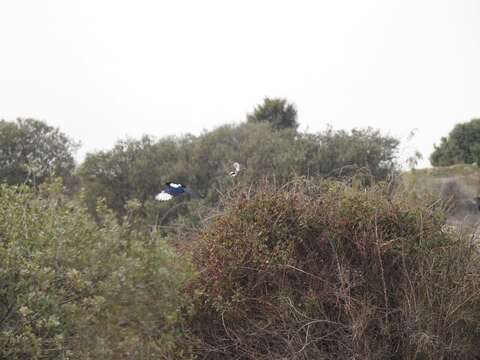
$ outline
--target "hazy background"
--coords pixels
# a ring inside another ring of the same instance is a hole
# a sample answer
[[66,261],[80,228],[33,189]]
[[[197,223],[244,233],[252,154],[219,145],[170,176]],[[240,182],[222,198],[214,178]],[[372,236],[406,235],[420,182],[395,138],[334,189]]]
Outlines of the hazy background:
[[196,134],[224,123],[242,121],[247,113],[266,96],[286,98],[298,106],[301,129],[322,130],[330,123],[335,129],[371,126],[405,139],[410,130],[419,129],[409,148],[418,148],[427,158],[440,137],[447,135],[455,123],[480,117],[480,0],[373,1],[285,1],[277,0],[207,1],[31,0],[1,0],[0,8],[0,118],[12,120],[18,117],[36,117],[56,126],[83,144],[78,156],[79,161],[87,151],[109,148],[119,138],[149,134],[159,136],[191,132]]

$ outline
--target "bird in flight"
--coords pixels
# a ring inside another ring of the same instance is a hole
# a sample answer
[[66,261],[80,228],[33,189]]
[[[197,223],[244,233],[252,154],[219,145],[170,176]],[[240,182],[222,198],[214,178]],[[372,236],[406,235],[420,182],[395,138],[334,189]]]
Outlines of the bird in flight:
[[166,201],[170,200],[175,197],[179,196],[185,193],[188,194],[193,197],[198,197],[198,195],[194,191],[180,183],[168,182],[167,182],[165,187],[160,193],[155,196],[155,199],[159,201]]
[[233,165],[234,170],[229,172],[229,175],[233,177],[237,176],[241,169],[240,164],[238,162],[234,162]]

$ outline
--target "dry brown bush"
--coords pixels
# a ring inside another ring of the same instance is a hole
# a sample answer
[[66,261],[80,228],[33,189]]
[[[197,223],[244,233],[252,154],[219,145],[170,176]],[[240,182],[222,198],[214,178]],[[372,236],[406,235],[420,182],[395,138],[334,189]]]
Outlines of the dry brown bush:
[[191,344],[198,359],[480,359],[480,303],[478,258],[476,248],[468,239],[441,231],[445,218],[441,212],[431,207],[409,203],[406,196],[394,196],[379,185],[366,190],[356,190],[338,183],[326,182],[318,184],[301,180],[280,188],[264,182],[253,190],[239,191],[235,196],[226,196],[223,211],[207,224],[195,243],[193,253],[200,275],[191,288],[196,295],[195,316],[190,320]]

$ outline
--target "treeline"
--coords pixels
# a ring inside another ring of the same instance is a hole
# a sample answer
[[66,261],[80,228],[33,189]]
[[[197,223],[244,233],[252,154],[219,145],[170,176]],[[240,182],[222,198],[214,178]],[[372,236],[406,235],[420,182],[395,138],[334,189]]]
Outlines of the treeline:
[[[86,158],[75,170],[72,152],[78,145],[57,129],[37,120],[29,119],[12,122],[1,121],[0,126],[2,161],[0,179],[9,184],[28,184],[39,185],[50,177],[62,177],[70,193],[82,191],[82,197],[93,214],[98,199],[105,199],[107,206],[121,218],[125,213],[125,205],[130,201],[136,200],[140,202],[147,224],[158,224],[159,219],[165,224],[182,215],[195,222],[195,216],[189,207],[211,207],[217,202],[219,196],[233,186],[247,186],[256,181],[269,177],[281,185],[296,177],[347,178],[361,169],[374,180],[384,180],[397,169],[396,156],[399,140],[373,129],[354,129],[350,131],[328,129],[318,133],[299,132],[296,108],[284,99],[267,99],[247,116],[247,121],[236,125],[226,125],[197,136],[168,137],[160,138],[145,136],[140,139],[119,140],[112,149],[87,154]],[[168,180],[185,183],[202,195],[202,200],[171,210],[172,206],[158,203],[154,198]],[[242,168],[240,175],[234,179],[228,177],[234,161],[240,163]]]

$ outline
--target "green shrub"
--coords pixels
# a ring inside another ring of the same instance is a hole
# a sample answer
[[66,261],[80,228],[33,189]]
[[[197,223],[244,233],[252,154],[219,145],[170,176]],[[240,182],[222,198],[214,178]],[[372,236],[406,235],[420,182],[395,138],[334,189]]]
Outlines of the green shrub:
[[176,342],[182,335],[182,314],[189,310],[188,301],[181,296],[181,289],[193,273],[188,261],[176,255],[164,240],[153,237],[146,238],[131,227],[131,217],[120,226],[113,215],[100,202],[97,210],[98,222],[93,220],[86,209],[75,202],[65,200],[59,193],[58,183],[38,193],[26,187],[0,186],[0,359],[86,359],[175,358]]
[[409,203],[405,194],[393,195],[383,187],[375,186],[365,192],[336,183],[315,183],[300,181],[280,188],[265,184],[227,199],[225,210],[207,225],[198,238],[194,253],[200,274],[194,286],[199,295],[195,307],[195,316],[190,320],[195,354],[204,359],[431,359],[452,358],[475,359],[480,357],[479,270],[475,248],[464,238],[457,238],[441,230],[445,219],[442,213],[427,206]]

